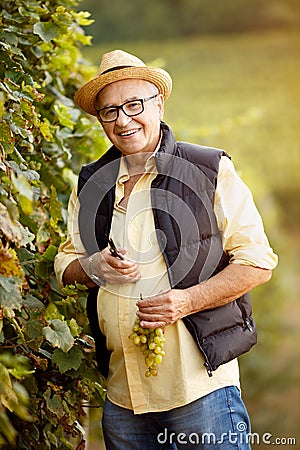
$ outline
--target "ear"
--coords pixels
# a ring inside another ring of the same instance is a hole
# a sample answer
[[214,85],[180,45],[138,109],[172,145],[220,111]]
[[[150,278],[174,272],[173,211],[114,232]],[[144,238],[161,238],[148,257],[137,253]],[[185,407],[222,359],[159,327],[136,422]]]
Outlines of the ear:
[[95,116],[97,121],[98,121],[104,131],[104,129],[103,124],[98,116]]
[[159,116],[161,122],[163,120],[164,110],[164,99],[162,94],[158,94],[160,95],[157,98],[157,102],[159,109]]

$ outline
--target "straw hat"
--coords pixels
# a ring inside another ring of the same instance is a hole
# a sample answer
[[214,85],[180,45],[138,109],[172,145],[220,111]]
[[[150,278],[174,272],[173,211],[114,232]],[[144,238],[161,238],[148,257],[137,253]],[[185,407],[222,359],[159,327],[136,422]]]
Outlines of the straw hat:
[[170,76],[165,70],[156,67],[146,66],[144,62],[138,58],[128,53],[121,50],[115,50],[103,55],[100,65],[98,75],[79,89],[74,96],[75,103],[86,112],[92,115],[96,115],[96,110],[94,104],[98,92],[108,85],[114,82],[126,79],[139,79],[148,81],[154,84],[166,100],[172,91],[172,80]]

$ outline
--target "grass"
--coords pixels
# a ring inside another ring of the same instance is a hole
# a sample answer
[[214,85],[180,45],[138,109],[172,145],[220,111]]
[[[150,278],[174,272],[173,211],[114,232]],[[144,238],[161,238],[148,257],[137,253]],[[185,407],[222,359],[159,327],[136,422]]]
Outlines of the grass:
[[[299,81],[300,65],[300,33],[288,30],[235,35],[198,37],[169,41],[116,43],[109,45],[87,48],[84,55],[98,65],[102,54],[117,47],[137,55],[145,61],[159,65],[163,63],[172,76],[174,84],[173,92],[166,104],[165,119],[172,127],[178,139],[224,148],[231,154],[239,172],[254,194],[256,202],[263,216],[268,237],[280,258],[280,263],[270,283],[254,291],[253,299],[254,309],[260,332],[260,343],[250,354],[240,359],[245,398],[252,418],[253,430],[262,434],[268,432],[277,437],[299,436],[298,426],[300,419],[296,398],[299,398],[299,364],[296,357],[299,353],[299,318],[300,314],[298,273],[300,268],[299,258],[300,179],[299,175],[300,151],[300,85]],[[262,443],[258,448],[265,448]]]

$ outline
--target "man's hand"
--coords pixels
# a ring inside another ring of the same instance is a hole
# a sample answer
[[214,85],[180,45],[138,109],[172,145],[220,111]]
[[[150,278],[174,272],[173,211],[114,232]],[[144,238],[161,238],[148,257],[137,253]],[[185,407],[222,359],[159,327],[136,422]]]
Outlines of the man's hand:
[[[141,276],[139,272],[138,264],[135,262],[126,259],[126,256],[123,260],[112,255],[108,248],[106,248],[100,252],[95,254],[92,262],[93,268],[95,275],[100,276],[105,279],[107,283],[112,284],[122,284],[135,282],[139,280]],[[126,254],[126,250],[120,250],[120,253],[124,255]]]
[[167,292],[143,299],[140,299],[137,303],[138,308],[137,315],[141,320],[141,326],[147,328],[152,328],[163,327],[174,323],[183,317],[189,314],[189,306],[190,304],[189,291],[187,290],[172,289]]
[[[114,284],[134,283],[138,281],[141,276],[138,268],[138,264],[125,258],[122,260],[116,257],[112,256],[108,248],[106,248],[98,253],[94,254],[92,262],[93,271],[95,275],[105,279],[107,283]],[[75,281],[88,287],[92,287],[96,286],[95,282],[90,278],[89,257],[84,257],[75,260],[70,263],[65,270],[63,277],[63,284],[74,284]],[[119,251],[125,256],[126,252],[124,249]]]

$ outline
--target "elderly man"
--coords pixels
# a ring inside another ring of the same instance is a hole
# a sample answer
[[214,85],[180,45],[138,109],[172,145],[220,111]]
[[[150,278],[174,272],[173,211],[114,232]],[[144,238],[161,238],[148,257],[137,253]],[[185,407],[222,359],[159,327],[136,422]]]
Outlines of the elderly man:
[[[228,154],[221,150],[176,141],[170,128],[163,122],[164,102],[171,93],[172,83],[170,75],[160,68],[146,66],[139,58],[117,49],[103,56],[98,76],[83,86],[75,95],[75,102],[86,112],[97,117],[112,146],[99,160],[82,168],[77,186],[70,198],[67,240],[60,246],[54,268],[61,284],[84,283],[90,288],[87,309],[96,344],[97,358],[101,372],[107,379],[107,396],[103,413],[103,430],[107,449],[222,449],[250,449],[246,434],[250,432],[249,418],[241,397],[237,357],[246,352],[256,343],[256,330],[248,294],[251,289],[269,280],[277,261],[264,233],[262,222],[248,189],[237,175]],[[128,339],[134,327],[137,336],[149,336],[158,328],[158,341],[163,336],[164,349],[157,351],[164,358],[151,357],[147,348],[135,345],[140,340]],[[145,354],[157,362],[145,364]]]

